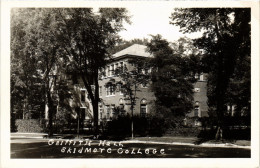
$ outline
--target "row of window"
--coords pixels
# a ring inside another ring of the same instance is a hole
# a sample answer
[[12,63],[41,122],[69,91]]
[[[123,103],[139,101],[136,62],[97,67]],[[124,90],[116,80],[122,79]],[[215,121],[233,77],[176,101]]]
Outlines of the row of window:
[[[107,96],[114,96],[117,88],[117,91],[118,89],[120,95],[123,95],[122,86],[123,85],[119,83],[116,85],[108,85],[105,87],[106,95]],[[86,102],[86,90],[81,90],[80,96],[81,100],[81,102]],[[99,95],[102,96],[102,86],[99,86]],[[143,88],[147,88],[147,84],[141,84],[142,89]]]
[[102,68],[103,75],[101,76],[105,77],[109,77],[114,76],[115,72],[116,69],[120,67],[123,67],[124,65],[124,63],[123,62],[119,62],[119,63],[112,64],[105,67],[107,68],[103,69]]
[[[115,95],[116,87],[115,85],[108,85],[106,88],[106,96],[111,96]],[[81,102],[86,102],[86,90],[81,90],[80,96],[81,98]],[[123,94],[121,90],[121,86],[122,85],[118,84],[118,90],[120,91],[120,95],[121,95]],[[100,86],[99,89],[99,95],[102,96],[102,86]]]
[[[116,86],[114,85],[109,85],[105,88],[106,90],[106,96],[114,96],[116,91]],[[85,102],[86,100],[86,90],[81,90],[81,102]],[[122,85],[121,84],[117,84],[118,90],[120,93],[120,95],[123,95],[122,88],[121,90]],[[102,86],[100,86],[99,89],[99,95],[102,96]],[[195,87],[194,92],[200,92],[200,88],[196,88]],[[142,87],[145,88],[148,86],[143,84],[142,83]]]
[[[102,78],[111,77],[115,75],[115,70],[119,68],[119,67],[122,68],[125,66],[124,62],[118,62],[120,63],[115,63],[107,66],[100,71],[104,73],[102,73]],[[147,69],[147,68],[145,69],[139,69],[138,72],[140,73],[147,74],[152,71],[150,70],[152,69]],[[136,65],[132,63],[131,66],[135,66]]]
[[[122,111],[118,114],[116,114],[115,110],[115,106],[114,104],[110,105],[108,105],[104,106],[106,108],[104,109],[103,110],[103,106],[101,106],[99,106],[99,110],[100,118],[103,119],[110,119],[117,116],[118,115],[124,115],[124,113],[125,113],[123,109],[124,109],[124,105],[123,101],[124,102],[122,98],[119,101],[119,107]],[[147,103],[146,99],[142,99],[140,103],[140,115],[141,117],[145,117],[147,113]]]

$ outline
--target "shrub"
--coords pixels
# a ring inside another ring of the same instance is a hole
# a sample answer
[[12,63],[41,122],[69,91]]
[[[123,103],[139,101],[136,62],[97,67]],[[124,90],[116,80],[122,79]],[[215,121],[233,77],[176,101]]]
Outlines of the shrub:
[[40,121],[37,119],[17,119],[15,123],[18,132],[42,132],[43,130],[41,126],[40,125]]
[[162,118],[152,117],[151,119],[150,117],[149,124],[149,135],[154,136],[160,136],[164,135],[166,131],[167,131],[169,127],[165,120]]
[[[155,117],[146,117],[146,118],[138,116],[134,116],[133,118],[134,126],[134,136],[162,136],[165,132],[167,129],[164,119]],[[120,138],[122,139],[131,136],[131,128],[132,118],[129,116],[121,116],[116,119],[113,120],[106,123],[104,134],[105,136],[109,136],[115,138]]]
[[170,136],[179,136],[192,137],[196,137],[200,134],[201,128],[199,127],[186,127],[188,128],[183,127],[181,128],[172,128],[167,131],[167,135]]
[[11,132],[16,132],[17,131],[17,127],[15,123],[15,114],[13,113],[11,113],[10,123],[11,125]]

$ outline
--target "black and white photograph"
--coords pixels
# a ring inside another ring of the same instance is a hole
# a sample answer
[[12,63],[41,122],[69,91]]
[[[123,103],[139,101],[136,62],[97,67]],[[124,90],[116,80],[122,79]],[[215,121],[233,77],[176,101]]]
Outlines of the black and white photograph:
[[[235,165],[235,159],[245,162],[237,167],[258,167],[257,162],[246,165],[253,158],[259,160],[259,122],[259,49],[254,47],[253,35],[257,34],[254,28],[256,20],[259,28],[259,9],[252,7],[260,2],[252,2],[248,5],[218,6],[181,6],[174,2],[148,4],[147,1],[142,3],[133,2],[128,5],[118,3],[108,6],[98,3],[94,5],[58,6],[31,5],[27,6],[8,6],[8,40],[0,39],[9,45],[9,52],[6,56],[1,53],[1,64],[9,68],[7,78],[8,97],[1,94],[1,104],[5,104],[6,110],[1,112],[1,131],[8,127],[4,134],[9,143],[4,145],[8,151],[1,151],[9,161],[44,160],[44,162],[59,160],[65,164],[66,160],[80,159],[81,167],[87,166],[88,161],[98,162],[107,161],[120,162],[125,161],[124,165],[129,167],[136,159],[144,162],[148,159],[162,163],[167,160],[161,167],[172,167],[171,164],[182,162],[182,167],[192,166],[187,159],[197,162],[201,159],[207,159],[200,167],[228,167],[230,163],[211,164],[210,159],[232,159]],[[145,167],[154,166],[147,162]],[[8,118],[3,120],[3,112]],[[5,82],[1,75],[1,84]],[[259,47],[259,36],[256,43]],[[2,122],[6,122],[4,129]],[[8,57],[8,62],[3,57]]]

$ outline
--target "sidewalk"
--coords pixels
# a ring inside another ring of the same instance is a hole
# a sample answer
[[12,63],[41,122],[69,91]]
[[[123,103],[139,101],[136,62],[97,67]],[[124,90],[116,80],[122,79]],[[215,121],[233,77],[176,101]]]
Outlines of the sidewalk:
[[46,133],[23,133],[17,132],[15,133],[11,133],[10,136],[12,138],[44,138],[42,137],[48,134]]
[[246,148],[250,149],[251,147],[251,141],[247,140],[225,141],[220,141],[212,140],[206,141],[202,143],[198,143],[198,140],[200,140],[196,137],[137,137],[132,140],[128,140],[128,142],[139,143],[156,143],[165,144],[184,145],[197,145],[207,147],[216,147],[241,148]]
[[[246,140],[226,141],[220,141],[212,140],[206,141],[202,143],[198,143],[199,139],[196,137],[136,137],[133,139],[129,138],[128,140],[124,140],[120,142],[125,143],[132,143],[159,144],[180,145],[198,146],[205,147],[218,147],[237,148],[245,148],[250,149],[251,147],[251,141]],[[36,139],[43,139],[45,138],[43,137],[48,135],[45,133],[11,133],[11,138],[15,138]],[[63,139],[73,139],[71,133],[70,135],[66,134],[67,135],[57,134],[53,134],[59,137],[63,137]],[[91,136],[84,136],[85,139],[89,137],[93,137]],[[77,134],[73,136],[77,139]]]

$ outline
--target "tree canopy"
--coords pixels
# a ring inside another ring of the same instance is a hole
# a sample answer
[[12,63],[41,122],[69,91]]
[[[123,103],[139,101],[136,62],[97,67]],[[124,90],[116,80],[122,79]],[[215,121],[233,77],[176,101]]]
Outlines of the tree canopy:
[[[12,28],[12,42],[11,44],[14,57],[32,58],[34,61],[35,70],[30,69],[29,72],[38,72],[45,81],[45,85],[48,90],[46,94],[50,92],[53,85],[48,85],[54,81],[50,77],[50,75],[55,75],[59,70],[59,68],[66,67],[66,73],[74,72],[74,73],[81,77],[90,97],[93,107],[95,131],[98,131],[98,104],[99,100],[98,81],[98,70],[106,64],[106,58],[108,58],[108,49],[114,46],[114,45],[119,38],[117,32],[123,29],[123,21],[129,22],[126,9],[122,8],[100,8],[98,12],[95,14],[91,8],[20,8],[16,9],[13,9]],[[49,93],[48,105],[53,107],[52,97]],[[23,64],[27,64],[25,59],[18,59],[18,61],[24,61]],[[49,112],[51,110],[54,108],[49,108]],[[14,41],[18,39],[21,41]],[[94,84],[94,90],[92,89]]]
[[[244,96],[240,95],[248,108],[250,105],[250,95],[248,92],[250,89],[250,52],[251,48],[250,37],[251,30],[250,21],[250,8],[193,8],[185,9],[175,9],[171,16],[171,24],[179,26],[182,32],[186,33],[197,32],[201,31],[203,34],[201,38],[194,39],[194,45],[202,49],[204,53],[203,57],[204,71],[209,73],[208,86],[208,105],[216,112],[218,119],[218,124],[219,128],[215,138],[218,138],[223,127],[223,119],[226,109],[226,105],[230,99],[227,97],[234,97],[228,90],[232,90],[232,84],[234,80],[232,80],[236,75],[238,69],[240,69],[242,63],[248,67],[244,69],[242,74],[244,74],[240,79],[240,87],[242,90],[246,90]],[[234,104],[239,105],[238,101]]]
[[157,114],[167,118],[171,120],[175,120],[175,124],[180,124],[187,113],[191,112],[193,105],[193,82],[195,82],[191,69],[187,68],[188,64],[190,64],[190,54],[185,53],[186,50],[174,50],[174,48],[184,48],[184,43],[178,42],[171,44],[166,40],[161,38],[160,34],[155,36],[152,36],[152,40],[147,44],[148,51],[153,54],[154,57],[149,62],[152,69],[151,80],[152,78],[152,89],[155,95],[156,99],[156,108]]

